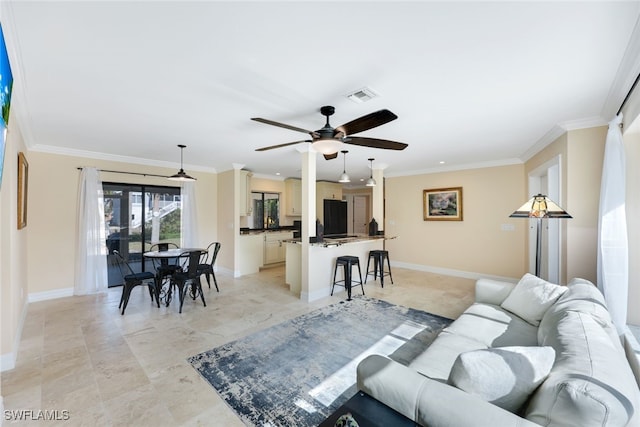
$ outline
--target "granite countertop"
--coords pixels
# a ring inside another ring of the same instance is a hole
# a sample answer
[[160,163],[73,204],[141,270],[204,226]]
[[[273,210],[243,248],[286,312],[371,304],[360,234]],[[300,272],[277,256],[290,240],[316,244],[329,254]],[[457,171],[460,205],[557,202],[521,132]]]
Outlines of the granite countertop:
[[[370,236],[365,235],[361,236],[332,237],[324,237],[323,242],[312,242],[309,244],[313,246],[324,247],[328,247],[339,246],[344,244],[355,243],[374,240],[386,240],[395,239],[397,236],[386,236],[382,235],[376,236]],[[301,244],[301,238],[293,238],[291,239],[283,239],[282,242],[287,243]]]
[[241,235],[247,235],[267,233],[276,232],[291,232],[296,231],[294,227],[292,226],[284,226],[284,227],[265,229],[241,229],[240,232]]

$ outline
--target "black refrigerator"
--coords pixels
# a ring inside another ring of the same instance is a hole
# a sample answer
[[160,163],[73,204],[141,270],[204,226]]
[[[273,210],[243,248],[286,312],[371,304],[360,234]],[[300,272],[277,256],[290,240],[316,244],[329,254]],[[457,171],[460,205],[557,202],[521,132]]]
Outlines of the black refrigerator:
[[341,235],[346,235],[347,231],[347,202],[340,200],[324,199],[324,236]]

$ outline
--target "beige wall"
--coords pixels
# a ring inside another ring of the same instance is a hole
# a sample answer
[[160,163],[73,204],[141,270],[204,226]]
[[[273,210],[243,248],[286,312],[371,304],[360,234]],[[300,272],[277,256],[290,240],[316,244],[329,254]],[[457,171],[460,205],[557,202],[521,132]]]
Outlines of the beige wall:
[[[29,215],[27,228],[17,230],[17,160],[18,152],[27,152],[20,131],[14,119],[10,123],[6,142],[2,181],[0,189],[0,330],[0,366],[2,370],[12,368],[15,361],[19,336],[21,332],[23,319],[26,314],[27,295],[29,291],[28,281],[29,273],[27,266],[28,242],[27,237],[33,212]],[[29,202],[33,199],[29,193]],[[29,162],[29,153],[26,154]]]
[[596,127],[596,128],[568,131],[567,182],[568,189],[565,208],[574,218],[565,221],[567,233],[567,279],[581,277],[597,283],[597,248],[599,207],[600,191],[607,127]]
[[[139,165],[37,152],[30,152],[28,157],[30,162],[28,246],[29,293],[53,292],[74,287],[74,264],[77,236],[77,195],[80,173],[77,167],[88,166],[111,170],[168,175],[173,174],[175,170]],[[217,179],[215,174],[189,171],[197,180],[195,185],[198,228],[198,245],[205,246],[217,238],[216,221],[216,183]],[[163,178],[101,172],[100,177],[103,182],[116,182],[153,185],[177,185]]]
[[[524,261],[526,221],[508,216],[523,203],[525,187],[523,165],[507,166],[400,177],[385,178],[385,203],[386,215],[385,235],[398,237],[385,243],[393,262],[421,269],[485,275],[502,277],[519,278],[526,270]],[[423,190],[463,186],[463,221],[423,221]],[[503,224],[513,231],[502,231]]]
[[561,282],[565,283],[573,277],[581,277],[596,283],[597,279],[597,235],[599,198],[602,164],[607,127],[598,127],[569,131],[561,136],[525,163],[525,172],[527,176],[556,157],[561,156],[561,199],[556,201],[574,218],[563,221],[561,227]]
[[267,192],[284,194],[285,190],[285,184],[283,180],[276,180],[256,177],[254,176],[251,181],[251,190],[258,192]]
[[[531,192],[528,187],[528,178],[532,172],[542,167],[553,159],[559,156],[561,161],[560,166],[561,173],[560,184],[561,199],[554,201],[571,213],[572,213],[567,206],[567,182],[566,178],[568,147],[568,142],[567,133],[565,133],[535,155],[525,163],[525,185],[523,188],[525,199],[532,196]],[[567,245],[567,233],[566,220],[560,225],[561,235],[560,282],[566,283],[567,261],[566,257]],[[527,243],[525,251],[526,260],[528,266],[529,252],[529,236],[527,232]]]

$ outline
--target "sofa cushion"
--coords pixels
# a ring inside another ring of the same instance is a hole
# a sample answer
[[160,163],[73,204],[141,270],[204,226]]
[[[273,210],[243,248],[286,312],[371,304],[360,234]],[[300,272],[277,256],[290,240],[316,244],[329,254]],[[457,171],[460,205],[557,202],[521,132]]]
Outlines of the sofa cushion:
[[516,346],[512,347],[491,348],[467,352],[460,354],[454,363],[447,382],[462,390],[479,397],[502,408],[514,413],[518,412],[534,390],[541,384],[551,371],[555,358],[555,351],[550,347],[531,347]]
[[[568,283],[566,292],[548,309],[540,323],[538,331],[538,343],[543,342],[550,331],[554,335],[558,320],[562,313],[566,311],[575,311],[589,314],[608,334],[615,346],[620,343],[616,328],[613,324],[603,296],[596,286],[584,279],[574,278]],[[621,351],[623,347],[619,347]]]
[[489,347],[520,346],[533,346],[538,345],[537,328],[510,312],[498,306],[489,304],[475,303],[468,308],[463,314],[444,330],[451,333],[464,336],[479,341]]
[[459,354],[468,351],[487,348],[488,346],[478,341],[468,337],[451,333],[443,330],[429,347],[409,364],[409,367],[423,375],[430,378],[446,382],[452,367]]
[[513,313],[522,318],[534,326],[538,326],[548,308],[566,291],[566,287],[550,283],[531,274],[527,273],[521,279],[506,299],[502,302],[501,307]]
[[556,361],[549,376],[532,396],[525,413],[527,419],[542,425],[587,427],[592,426],[626,426],[634,412],[640,411],[640,393],[624,353],[620,351],[620,344],[612,341],[606,330],[590,314],[571,310],[563,310],[554,313],[545,320],[546,331],[540,344],[552,346],[556,352]]

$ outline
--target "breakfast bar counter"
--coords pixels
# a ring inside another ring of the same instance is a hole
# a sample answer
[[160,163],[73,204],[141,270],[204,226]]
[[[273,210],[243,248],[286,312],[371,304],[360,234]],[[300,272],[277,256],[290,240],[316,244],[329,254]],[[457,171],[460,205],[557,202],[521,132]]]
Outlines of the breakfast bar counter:
[[[369,251],[383,249],[384,240],[391,237],[379,236],[350,236],[348,237],[325,237],[323,241],[309,244],[309,278],[308,289],[303,289],[302,282],[302,245],[299,239],[288,239],[282,241],[286,246],[286,274],[285,281],[289,286],[292,293],[307,301],[312,301],[330,295],[336,258],[340,256],[350,255],[359,257],[363,282],[365,278]],[[342,271],[339,269],[337,280],[342,279]],[[345,291],[343,288],[336,287],[335,292]],[[357,278],[357,269],[354,267],[354,274]]]

